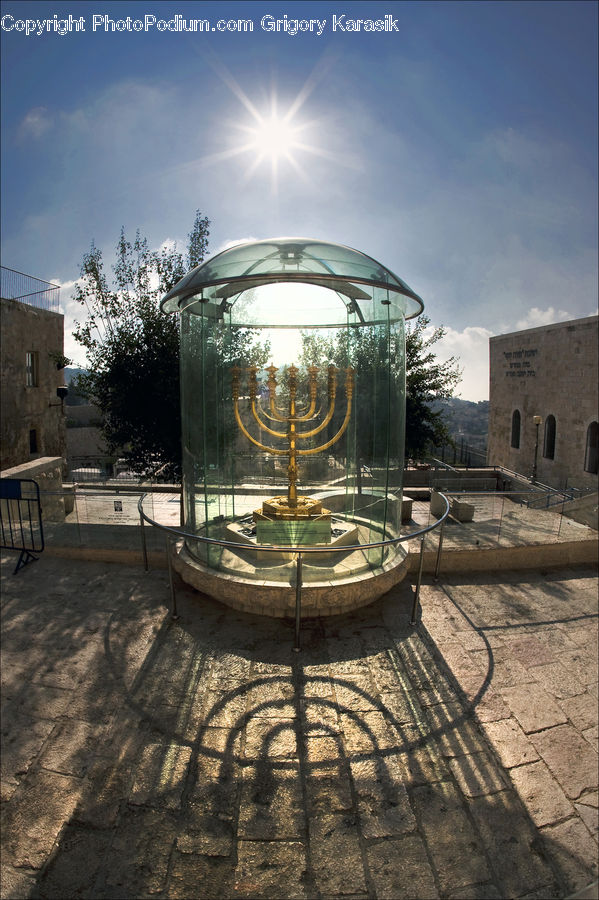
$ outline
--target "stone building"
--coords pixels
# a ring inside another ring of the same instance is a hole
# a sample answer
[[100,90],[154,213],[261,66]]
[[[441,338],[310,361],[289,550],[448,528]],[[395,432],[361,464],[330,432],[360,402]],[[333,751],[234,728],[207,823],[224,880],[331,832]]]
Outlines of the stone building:
[[598,316],[584,318],[497,336],[490,339],[490,391],[488,463],[499,465],[553,487],[597,488],[598,450]]
[[[0,298],[0,324],[2,336],[1,357],[1,400],[0,469],[8,469],[44,457],[64,457],[66,444],[64,411],[56,390],[63,385],[64,345],[64,317],[55,310],[35,306],[29,301],[40,302],[39,294],[53,294],[50,305],[58,309],[58,287],[39,281],[48,288],[14,299]],[[23,279],[38,280],[22,275]]]

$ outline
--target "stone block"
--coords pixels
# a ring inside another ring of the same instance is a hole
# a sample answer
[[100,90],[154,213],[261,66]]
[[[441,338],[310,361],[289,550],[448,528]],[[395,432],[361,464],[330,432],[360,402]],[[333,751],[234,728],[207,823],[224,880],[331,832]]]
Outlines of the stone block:
[[453,518],[460,522],[468,522],[473,521],[475,509],[474,505],[462,501],[454,500],[451,501],[450,508],[450,513]]
[[412,499],[405,498],[402,499],[401,514],[401,519],[402,523],[407,523],[411,521],[412,517],[413,501]]

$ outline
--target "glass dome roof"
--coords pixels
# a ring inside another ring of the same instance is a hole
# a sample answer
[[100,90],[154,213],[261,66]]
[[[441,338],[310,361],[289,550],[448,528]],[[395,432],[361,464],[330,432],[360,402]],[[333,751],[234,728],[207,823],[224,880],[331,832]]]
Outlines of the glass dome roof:
[[284,237],[239,244],[223,251],[191,270],[166,294],[161,303],[162,309],[169,312],[187,309],[191,312],[199,312],[199,306],[216,305],[222,310],[224,304],[232,305],[244,292],[266,285],[285,283],[302,283],[330,289],[356,305],[375,301],[399,307],[402,315],[409,318],[419,315],[424,307],[422,300],[402,279],[368,255],[342,245],[309,239]]

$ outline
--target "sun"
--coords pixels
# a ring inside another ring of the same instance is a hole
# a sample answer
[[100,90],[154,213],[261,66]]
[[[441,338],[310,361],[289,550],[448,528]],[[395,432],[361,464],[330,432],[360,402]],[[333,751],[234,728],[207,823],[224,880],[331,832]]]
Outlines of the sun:
[[271,113],[270,117],[262,119],[257,126],[249,129],[253,136],[252,146],[262,157],[266,156],[276,160],[282,157],[289,157],[297,142],[297,137],[301,128],[291,125],[284,117],[280,117],[275,113]]
[[[249,115],[245,122],[238,117],[227,123],[233,134],[228,148],[202,158],[204,164],[218,163],[235,157],[248,158],[248,164],[244,174],[244,181],[248,180],[266,166],[270,168],[271,187],[273,194],[277,194],[283,168],[292,169],[295,175],[309,185],[313,179],[308,160],[310,156],[323,158],[343,164],[336,155],[318,145],[326,131],[322,121],[314,120],[309,121],[297,115],[311,93],[324,76],[326,68],[325,64],[317,65],[288,107],[282,110],[275,83],[271,86],[270,99],[262,110],[255,104],[220,60],[211,57],[210,63],[217,74],[231,91]],[[318,144],[314,142],[314,134],[318,134]]]

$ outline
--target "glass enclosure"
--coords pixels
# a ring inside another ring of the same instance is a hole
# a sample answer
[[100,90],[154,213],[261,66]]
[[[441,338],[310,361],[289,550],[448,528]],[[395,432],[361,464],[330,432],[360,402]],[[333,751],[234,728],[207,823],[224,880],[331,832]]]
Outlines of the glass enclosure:
[[404,282],[367,255],[337,245],[294,238],[247,243],[225,251],[187,274],[163,300],[163,308],[180,313],[182,386],[184,531],[244,545],[244,551],[189,541],[187,549],[197,560],[220,572],[259,580],[286,579],[291,553],[266,553],[267,546],[318,546],[333,552],[304,555],[305,580],[334,580],[379,567],[399,549],[341,550],[398,536],[400,531],[405,413],[405,351],[404,318],[419,314],[423,304]]

